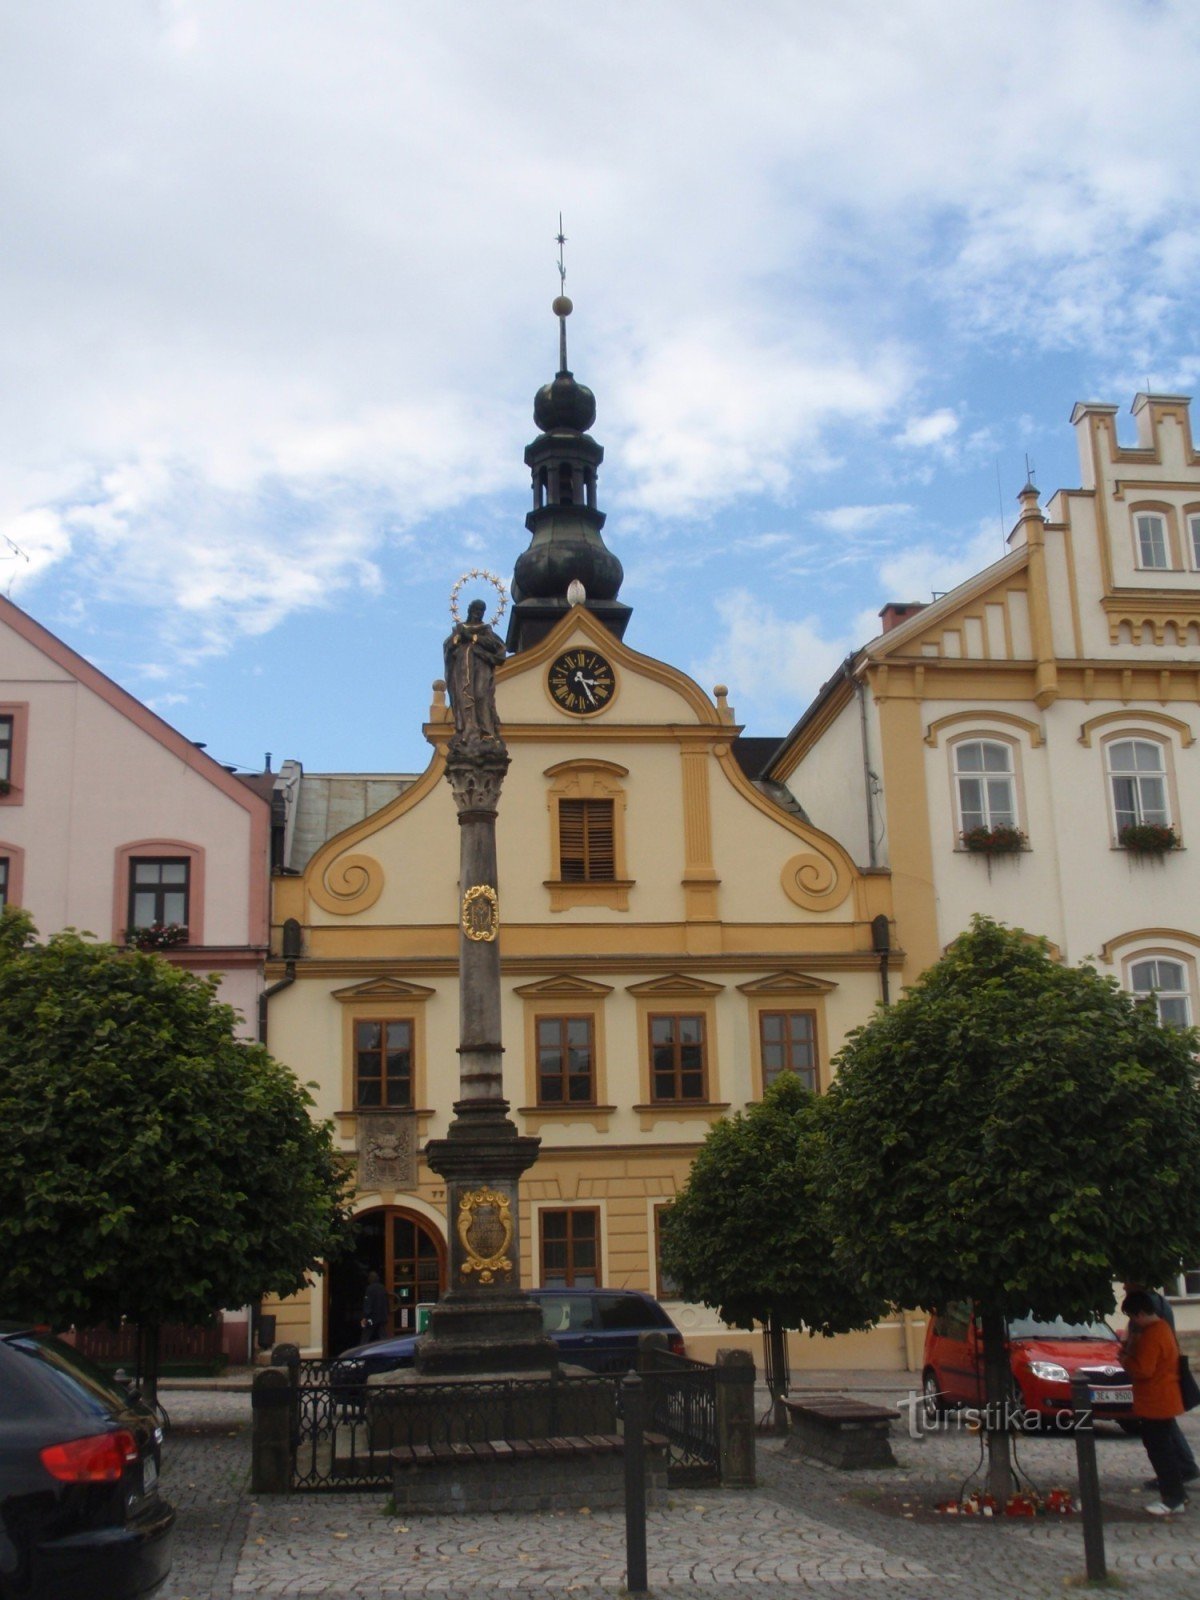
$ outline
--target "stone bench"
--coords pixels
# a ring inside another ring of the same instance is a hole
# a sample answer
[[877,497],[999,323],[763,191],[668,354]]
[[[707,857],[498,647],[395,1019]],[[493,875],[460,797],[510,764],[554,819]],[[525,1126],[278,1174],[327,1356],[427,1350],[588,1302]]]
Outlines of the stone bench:
[[843,1469],[865,1468],[896,1465],[889,1441],[890,1424],[899,1415],[894,1409],[865,1403],[843,1396],[834,1395],[810,1398],[783,1397],[782,1403],[789,1417],[790,1428],[785,1448]]
[[[434,1515],[507,1511],[594,1509],[620,1509],[624,1504],[624,1438],[616,1433],[535,1439],[496,1440],[428,1445],[401,1445],[389,1450],[397,1512]],[[667,1439],[659,1434],[645,1434],[647,1504],[665,1504]]]

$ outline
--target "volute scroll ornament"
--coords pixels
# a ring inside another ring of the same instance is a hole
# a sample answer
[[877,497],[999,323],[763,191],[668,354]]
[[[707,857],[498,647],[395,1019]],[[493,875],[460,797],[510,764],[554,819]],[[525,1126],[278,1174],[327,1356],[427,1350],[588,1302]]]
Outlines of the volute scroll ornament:
[[322,909],[336,915],[351,915],[367,909],[379,899],[384,887],[383,867],[376,858],[363,854],[338,855],[325,867],[311,887],[312,897]]
[[834,861],[815,852],[805,852],[792,857],[785,863],[781,873],[781,883],[785,893],[792,902],[803,909],[811,911],[828,910],[840,904],[849,892],[850,886]]

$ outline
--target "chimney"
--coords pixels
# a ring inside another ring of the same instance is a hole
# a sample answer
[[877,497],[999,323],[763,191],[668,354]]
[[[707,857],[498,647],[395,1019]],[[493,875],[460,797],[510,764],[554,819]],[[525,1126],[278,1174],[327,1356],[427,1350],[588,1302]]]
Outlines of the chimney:
[[882,624],[881,633],[887,633],[905,621],[911,616],[925,608],[926,602],[888,602],[879,613]]

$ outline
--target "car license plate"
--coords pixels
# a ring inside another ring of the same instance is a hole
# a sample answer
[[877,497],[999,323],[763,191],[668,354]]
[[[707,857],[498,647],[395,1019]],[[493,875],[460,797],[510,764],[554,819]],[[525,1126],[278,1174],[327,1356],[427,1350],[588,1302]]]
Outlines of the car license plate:
[[1090,1400],[1093,1405],[1132,1405],[1132,1387],[1116,1387],[1114,1388],[1091,1388],[1090,1393]]
[[148,1494],[153,1490],[157,1482],[158,1470],[155,1458],[151,1455],[146,1457],[143,1463],[143,1493]]

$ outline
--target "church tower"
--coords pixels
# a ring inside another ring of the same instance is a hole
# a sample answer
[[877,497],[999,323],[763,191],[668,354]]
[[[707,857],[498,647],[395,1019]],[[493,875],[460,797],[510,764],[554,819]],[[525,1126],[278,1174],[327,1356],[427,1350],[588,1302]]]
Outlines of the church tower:
[[532,474],[533,506],[526,519],[532,542],[516,561],[511,589],[514,603],[506,641],[510,652],[519,653],[538,643],[574,604],[581,603],[619,639],[623,637],[632,609],[617,598],[623,577],[622,564],[606,546],[601,534],[606,515],[597,508],[597,473],[605,451],[588,433],[597,416],[593,391],[576,381],[567,361],[566,320],[574,305],[563,293],[551,304],[560,326],[559,370],[553,380],[538,390],[534,404],[534,419],[541,431],[523,456]]

